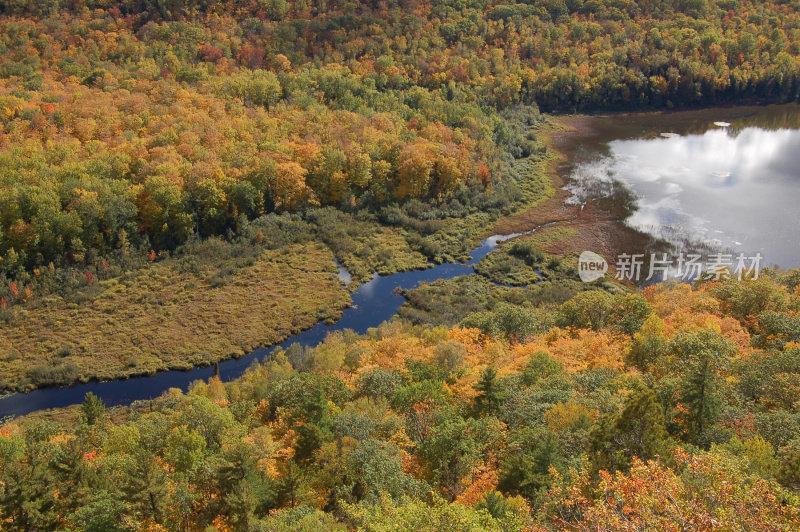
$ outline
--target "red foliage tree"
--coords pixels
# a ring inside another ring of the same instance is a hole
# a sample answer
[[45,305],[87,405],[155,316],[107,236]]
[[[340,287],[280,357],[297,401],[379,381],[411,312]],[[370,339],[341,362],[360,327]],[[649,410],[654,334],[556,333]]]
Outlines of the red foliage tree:
[[198,52],[201,59],[206,62],[211,62],[215,63],[222,58],[223,54],[223,50],[218,47],[211,45],[204,45],[199,48]]
[[491,182],[491,174],[487,166],[482,164],[478,169],[477,176],[481,182],[484,188],[488,187]]
[[253,70],[263,68],[266,53],[264,49],[253,47],[246,47],[239,53],[238,58],[241,64]]

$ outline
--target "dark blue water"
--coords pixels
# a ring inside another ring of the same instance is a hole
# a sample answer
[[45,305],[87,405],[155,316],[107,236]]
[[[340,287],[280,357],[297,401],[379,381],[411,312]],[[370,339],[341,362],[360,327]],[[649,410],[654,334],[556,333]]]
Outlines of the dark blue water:
[[[296,343],[305,346],[315,346],[333,331],[349,329],[361,334],[391,318],[405,301],[404,297],[396,293],[396,289],[412,289],[426,282],[472,274],[474,264],[496,247],[497,243],[520,234],[490,237],[471,253],[471,259],[465,263],[446,263],[426,269],[398,273],[386,276],[375,276],[371,281],[361,285],[352,295],[352,306],[344,310],[341,318],[330,326],[321,321],[311,328],[289,337],[279,345],[284,348]],[[101,382],[94,381],[67,387],[42,389],[23,394],[16,394],[0,399],[0,417],[24,415],[39,410],[64,407],[83,402],[85,396],[89,391],[100,397],[107,406],[129,404],[134,401],[152,399],[157,397],[170,388],[179,388],[185,391],[194,380],[206,380],[215,374],[215,365],[184,371],[167,371],[151,376]],[[240,377],[253,362],[268,357],[277,346],[259,349],[241,358],[223,361],[217,365],[221,379],[227,381]]]

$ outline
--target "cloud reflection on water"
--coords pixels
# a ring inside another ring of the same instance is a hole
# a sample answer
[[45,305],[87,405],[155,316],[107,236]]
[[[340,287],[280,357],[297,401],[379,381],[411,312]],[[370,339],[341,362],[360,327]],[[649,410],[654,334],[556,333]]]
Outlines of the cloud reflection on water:
[[638,198],[638,210],[626,221],[632,226],[661,236],[677,232],[744,252],[762,252],[768,263],[777,263],[783,266],[800,266],[800,239],[796,236],[800,226],[800,131],[796,129],[767,130],[755,127],[748,127],[737,131],[730,129],[711,129],[702,134],[618,140],[608,143],[610,156],[596,158],[575,168],[573,173],[574,183],[571,187],[576,202],[608,194],[616,179],[628,185]]

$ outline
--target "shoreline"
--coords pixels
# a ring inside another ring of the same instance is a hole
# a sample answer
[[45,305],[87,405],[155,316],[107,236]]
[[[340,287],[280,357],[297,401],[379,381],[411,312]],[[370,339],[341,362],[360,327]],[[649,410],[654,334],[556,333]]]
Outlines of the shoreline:
[[[609,262],[609,278],[613,274],[615,260],[609,260],[622,253],[648,249],[657,243],[653,237],[627,226],[624,221],[629,214],[611,201],[587,202],[583,207],[565,203],[571,193],[564,188],[569,180],[569,175],[576,163],[576,154],[587,140],[595,144],[602,133],[598,128],[598,116],[578,115],[560,116],[548,115],[549,126],[545,132],[544,141],[552,155],[546,164],[545,172],[550,178],[554,193],[547,199],[516,214],[498,220],[491,229],[494,234],[522,233],[531,227],[547,226],[537,236],[544,241],[540,250],[567,261],[577,260],[577,256],[584,250],[592,251],[605,257]],[[552,238],[541,237],[552,233]]]

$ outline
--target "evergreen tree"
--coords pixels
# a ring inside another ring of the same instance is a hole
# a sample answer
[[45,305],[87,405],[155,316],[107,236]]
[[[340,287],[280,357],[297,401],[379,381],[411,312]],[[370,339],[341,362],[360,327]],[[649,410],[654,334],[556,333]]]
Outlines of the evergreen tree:
[[280,465],[280,476],[277,482],[277,487],[278,502],[283,506],[287,506],[293,508],[305,500],[308,494],[308,475],[306,471],[293,460],[288,460]]
[[619,470],[627,472],[631,468],[633,456],[648,461],[666,452],[669,446],[669,438],[665,428],[663,412],[654,392],[648,388],[633,393],[626,401],[622,413],[606,416],[592,433],[590,446],[592,463],[595,471],[604,470],[612,472]]
[[561,446],[555,434],[549,429],[525,427],[515,432],[500,464],[498,488],[501,492],[512,495],[521,495],[536,503],[540,502],[541,495],[549,488],[551,480],[549,468],[554,467],[558,470],[564,470],[565,461],[560,451]]
[[676,336],[671,343],[671,349],[681,375],[678,388],[679,402],[683,408],[677,413],[683,424],[687,440],[700,446],[708,444],[707,431],[719,418],[721,407],[723,381],[719,375],[720,371],[727,366],[728,361],[735,351],[735,346],[717,332],[710,330],[703,330],[696,333],[684,333]]
[[496,413],[499,409],[502,403],[502,391],[501,386],[497,380],[497,373],[495,368],[490,366],[483,371],[480,379],[474,388],[479,392],[474,401],[474,411],[476,415],[491,415]]
[[102,400],[92,392],[88,392],[85,397],[85,399],[81,406],[81,417],[83,422],[87,425],[94,425],[103,421],[105,413],[105,406]]

